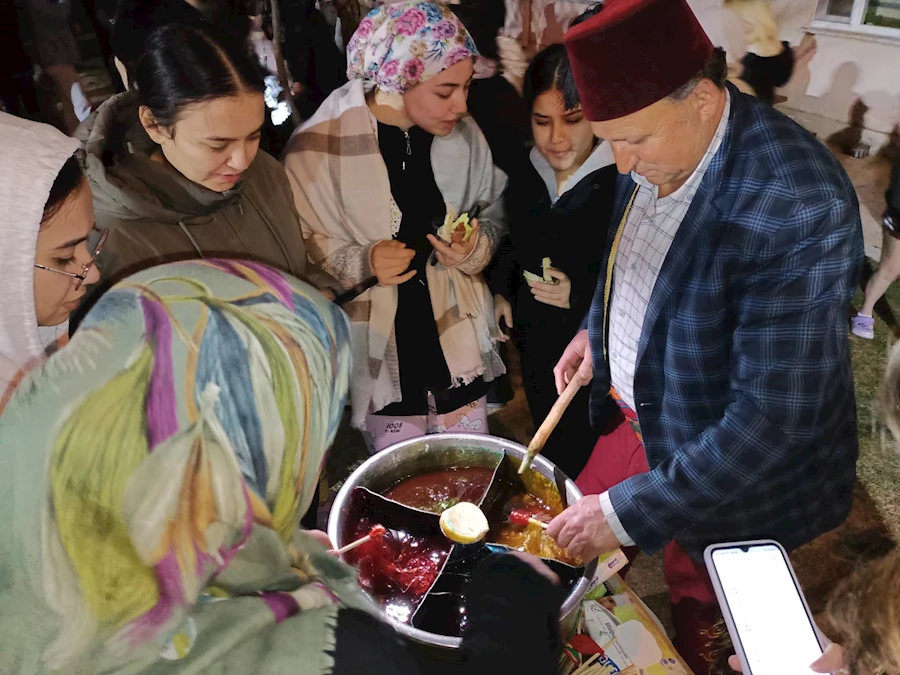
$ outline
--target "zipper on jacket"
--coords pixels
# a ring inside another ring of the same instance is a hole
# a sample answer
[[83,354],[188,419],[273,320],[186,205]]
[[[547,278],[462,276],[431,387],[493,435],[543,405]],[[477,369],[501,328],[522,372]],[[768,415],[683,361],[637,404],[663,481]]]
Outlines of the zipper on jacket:
[[[238,198],[237,203],[241,217],[245,214],[242,206],[243,192],[237,192],[237,196]],[[235,190],[226,190],[221,194],[226,197],[229,197],[235,194]]]
[[203,253],[197,242],[187,227],[182,220],[178,220],[178,224],[183,232],[187,237],[197,253],[202,260],[204,257]]
[[[407,157],[411,157],[411,145],[410,136],[408,131],[404,131],[404,135],[406,143],[406,151]],[[402,170],[405,171],[406,169],[406,160],[404,160],[402,164]]]
[[264,215],[262,211],[247,194],[242,194],[242,199],[246,198],[248,205],[252,207],[257,213],[276,242],[284,256],[286,269],[296,276],[299,272],[294,272],[295,268],[291,265],[292,260],[287,248],[283,242],[277,231],[271,224],[268,218]]

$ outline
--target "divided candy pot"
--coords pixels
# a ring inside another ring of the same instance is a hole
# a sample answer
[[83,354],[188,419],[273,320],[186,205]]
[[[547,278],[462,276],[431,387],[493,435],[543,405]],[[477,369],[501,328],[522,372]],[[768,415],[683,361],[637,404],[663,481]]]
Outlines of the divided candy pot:
[[[437,524],[437,516],[403,506],[379,496],[403,480],[446,469],[468,467],[493,467],[492,487],[484,497],[482,506],[486,509],[493,493],[493,504],[503,500],[494,493],[503,485],[513,485],[505,481],[516,481],[515,472],[526,453],[526,448],[514,442],[487,435],[449,433],[416,438],[396,444],[370,458],[347,479],[336,497],[328,522],[328,537],[338,546],[343,546],[359,535],[360,512],[368,515],[369,503],[375,509],[386,509],[373,515],[373,522],[382,522],[387,528],[403,528],[395,522],[406,518],[403,512],[412,512],[412,520],[425,523],[429,529]],[[452,650],[460,647],[461,639],[448,631],[426,630],[414,625],[417,621],[416,612],[429,601],[431,609],[422,613],[434,615],[439,603],[428,598],[448,594],[439,592],[443,575],[465,577],[465,572],[452,571],[468,564],[465,551],[477,550],[470,547],[454,546],[441,568],[442,572],[413,611],[411,622],[403,622],[387,614],[389,620],[403,636],[427,647]],[[561,610],[561,627],[564,638],[573,632],[580,603],[587,591],[597,565],[596,559],[579,568],[553,562],[558,573],[561,569],[568,578],[564,582],[569,589]],[[576,485],[548,460],[538,455],[530,469],[540,475],[534,478],[555,489],[564,507],[572,504],[583,496]],[[493,545],[480,554],[500,548]]]

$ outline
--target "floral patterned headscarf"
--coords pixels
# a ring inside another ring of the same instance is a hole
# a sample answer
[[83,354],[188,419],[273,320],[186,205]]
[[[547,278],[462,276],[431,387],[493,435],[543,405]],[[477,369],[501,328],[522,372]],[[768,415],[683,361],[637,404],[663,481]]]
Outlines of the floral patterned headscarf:
[[363,79],[366,91],[377,89],[390,93],[404,94],[415,85],[422,83],[460,62],[478,55],[474,41],[460,20],[447,8],[426,2],[412,1],[383,6],[372,11],[362,22],[348,45],[348,78]]

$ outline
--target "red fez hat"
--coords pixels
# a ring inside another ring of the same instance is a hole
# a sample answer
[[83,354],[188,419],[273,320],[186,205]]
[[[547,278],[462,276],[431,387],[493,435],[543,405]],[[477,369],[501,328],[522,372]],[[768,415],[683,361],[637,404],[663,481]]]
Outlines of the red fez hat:
[[589,121],[604,121],[626,116],[665,98],[687,83],[701,71],[713,54],[713,46],[685,0],[606,0],[596,15],[571,28],[565,35],[565,44],[585,115]]

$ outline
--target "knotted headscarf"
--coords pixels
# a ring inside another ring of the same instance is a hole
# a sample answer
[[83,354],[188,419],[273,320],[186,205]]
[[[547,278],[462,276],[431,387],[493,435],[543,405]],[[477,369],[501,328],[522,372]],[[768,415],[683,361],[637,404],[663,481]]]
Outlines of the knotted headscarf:
[[430,3],[413,1],[387,5],[375,9],[362,21],[348,46],[348,78],[363,80],[366,91],[377,89],[387,93],[404,94],[412,87],[428,80],[460,62],[478,55],[474,41],[462,23],[448,8]]
[[[323,457],[336,433],[347,393],[350,364],[349,324],[345,315],[308,284],[255,263],[212,260],[164,265],[133,275],[102,296],[69,344],[24,378],[0,418],[0,617],[0,634],[17,648],[0,650],[0,672],[7,674],[55,669],[66,673],[140,671],[163,659],[178,661],[165,672],[275,672],[302,654],[305,668],[294,672],[325,674],[330,668],[337,597],[355,599],[355,575],[300,533],[297,522],[311,502]],[[279,630],[278,624],[293,617],[293,631]]]

